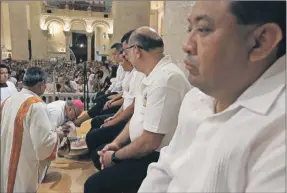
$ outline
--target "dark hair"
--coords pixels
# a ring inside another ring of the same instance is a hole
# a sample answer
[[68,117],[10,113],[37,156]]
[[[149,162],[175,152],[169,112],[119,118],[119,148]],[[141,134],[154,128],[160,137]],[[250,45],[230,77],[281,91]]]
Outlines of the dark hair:
[[37,83],[42,82],[46,82],[47,80],[47,76],[46,72],[44,72],[41,68],[37,67],[31,67],[29,68],[28,68],[24,76],[23,80],[23,84],[26,86],[31,87],[36,85]]
[[122,49],[122,44],[120,43],[114,43],[111,47],[111,49],[114,49],[115,48],[119,53]]
[[10,72],[10,68],[6,65],[4,64],[0,64],[0,68],[6,68],[8,72],[8,74],[12,73]]
[[232,1],[230,5],[231,14],[232,13],[236,16],[238,24],[246,25],[251,24],[257,24],[262,25],[268,23],[274,23],[278,24],[282,31],[282,35],[283,37],[281,41],[279,42],[278,47],[277,56],[278,58],[286,54],[286,1]]
[[126,43],[128,42],[131,35],[135,30],[131,30],[129,31],[123,35],[123,37],[121,39],[121,43],[127,42]]
[[130,40],[132,43],[136,43],[139,47],[146,51],[152,50],[158,48],[163,48],[164,46],[164,44],[162,38],[159,36],[158,38],[154,38],[150,36],[143,34],[135,32],[134,32],[131,37]]
[[102,79],[104,74],[102,70],[99,70],[94,74],[97,75],[98,79]]

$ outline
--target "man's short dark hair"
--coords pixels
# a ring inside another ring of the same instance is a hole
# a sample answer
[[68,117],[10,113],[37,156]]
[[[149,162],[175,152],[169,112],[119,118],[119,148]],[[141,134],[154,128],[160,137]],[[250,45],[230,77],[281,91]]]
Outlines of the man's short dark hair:
[[10,69],[7,65],[3,64],[0,64],[0,70],[2,68],[6,68],[9,74],[11,73],[10,70]]
[[125,33],[121,39],[121,43],[127,42],[126,43],[128,42],[131,35],[135,30],[130,30],[129,32]]
[[23,80],[23,83],[25,86],[32,87],[36,85],[37,83],[44,82],[46,83],[47,79],[47,75],[45,71],[38,67],[31,67],[26,70]]
[[282,31],[283,39],[279,42],[278,47],[277,56],[278,58],[286,54],[286,1],[232,1],[230,5],[231,14],[232,13],[236,16],[238,24],[244,25],[257,24],[262,25],[268,23],[274,23],[278,24]]
[[114,49],[115,48],[119,53],[122,49],[122,44],[120,43],[114,43],[111,47],[111,49]]
[[145,34],[134,32],[131,37],[130,40],[130,42],[134,43],[144,50],[147,51],[149,51],[158,48],[162,48],[164,47],[164,43],[161,37],[160,36],[157,38],[152,37]]

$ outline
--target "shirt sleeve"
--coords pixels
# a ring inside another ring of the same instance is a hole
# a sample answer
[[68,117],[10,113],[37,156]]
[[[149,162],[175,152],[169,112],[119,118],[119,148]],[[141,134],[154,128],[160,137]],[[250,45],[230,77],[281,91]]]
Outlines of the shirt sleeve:
[[249,165],[253,165],[250,170],[248,176],[249,179],[246,187],[245,192],[285,192],[286,190],[286,162],[285,164],[286,159],[285,155],[286,149],[285,138],[286,138],[284,125],[280,125],[283,127],[282,131],[276,138],[272,138],[272,143],[269,144],[264,152],[260,156],[256,155],[252,155],[253,159],[251,160],[254,162]]
[[40,103],[36,103],[31,105],[28,113],[25,119],[25,124],[27,129],[28,127],[30,134],[32,143],[38,160],[44,160],[50,157],[51,157],[51,155],[55,154],[55,150],[57,150],[58,141],[58,137],[57,133],[53,131],[53,127],[49,119],[47,110],[44,104]]
[[53,130],[54,129],[55,129],[59,127],[59,125],[60,127],[62,123],[60,122],[60,118],[57,112],[51,107],[50,108],[48,103],[48,108],[49,118],[51,122]]
[[144,117],[143,128],[148,131],[155,133],[166,134],[170,132],[176,128],[178,115],[180,108],[182,100],[180,96],[179,92],[171,88],[164,86],[155,88],[146,94],[146,98],[145,100],[146,106],[144,109]]

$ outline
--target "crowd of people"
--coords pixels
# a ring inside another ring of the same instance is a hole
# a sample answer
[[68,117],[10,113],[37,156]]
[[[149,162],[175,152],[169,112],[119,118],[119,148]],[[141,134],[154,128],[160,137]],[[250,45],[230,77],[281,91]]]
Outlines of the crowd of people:
[[[98,171],[88,178],[83,187],[85,193],[136,192],[263,192],[286,192],[286,170],[285,153],[286,105],[285,98],[286,92],[285,71],[286,53],[286,1],[197,1],[193,7],[189,17],[188,35],[183,47],[186,57],[184,61],[189,74],[187,78],[170,57],[164,53],[164,43],[160,35],[151,27],[142,27],[126,32],[119,42],[112,46],[113,55],[118,66],[113,84],[105,91],[98,92],[95,99],[96,104],[81,116],[83,105],[80,101],[62,102],[60,114],[55,114],[53,120],[60,116],[62,121],[52,125],[46,105],[38,98],[45,92],[47,76],[41,68],[34,67],[27,69],[23,79],[24,89],[2,102],[1,113],[1,192],[36,192],[43,178],[51,160],[55,158],[59,148],[59,143],[72,129],[65,124],[59,129],[55,129],[66,121],[70,121],[76,126],[80,126],[85,120],[92,119],[91,128],[86,137],[74,142],[80,146],[84,144],[88,147],[91,159]],[[53,105],[54,110],[60,105]],[[1,77],[4,72],[1,68]],[[38,170],[43,165],[44,169]]]
[[[23,78],[26,71],[28,67],[33,66],[37,66],[42,68],[47,73],[48,77],[48,81],[47,88],[45,93],[54,93],[54,87],[56,88],[55,92],[64,93],[84,93],[84,80],[86,74],[86,92],[94,93],[107,90],[113,80],[116,76],[117,66],[113,62],[108,60],[104,61],[100,61],[86,62],[85,75],[84,72],[84,63],[80,58],[80,62],[78,64],[74,64],[70,61],[67,61],[63,59],[58,59],[55,64],[48,60],[26,61],[15,61],[11,59],[11,54],[7,59],[2,61],[2,64],[6,65],[9,69],[9,77],[8,81],[13,82],[19,92],[23,87]],[[55,86],[53,85],[55,80]]]

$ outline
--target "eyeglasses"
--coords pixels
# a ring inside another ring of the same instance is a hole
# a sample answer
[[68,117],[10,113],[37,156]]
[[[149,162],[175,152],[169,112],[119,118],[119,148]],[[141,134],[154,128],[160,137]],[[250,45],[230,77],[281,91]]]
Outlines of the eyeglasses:
[[121,50],[120,52],[121,56],[123,53],[126,53],[126,50],[130,49],[134,47],[135,47],[145,50],[142,46],[134,44],[135,45],[132,45],[128,47]]

